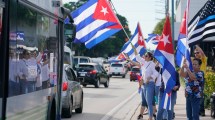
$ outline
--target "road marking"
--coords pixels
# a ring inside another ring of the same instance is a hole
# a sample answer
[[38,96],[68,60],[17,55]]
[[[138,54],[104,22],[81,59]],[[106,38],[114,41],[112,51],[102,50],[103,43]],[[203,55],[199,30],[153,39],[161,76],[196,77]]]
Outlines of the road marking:
[[135,92],[130,96],[122,102],[115,107],[104,116],[101,120],[109,120],[116,111],[120,109],[120,108],[134,97],[137,93],[137,91]]

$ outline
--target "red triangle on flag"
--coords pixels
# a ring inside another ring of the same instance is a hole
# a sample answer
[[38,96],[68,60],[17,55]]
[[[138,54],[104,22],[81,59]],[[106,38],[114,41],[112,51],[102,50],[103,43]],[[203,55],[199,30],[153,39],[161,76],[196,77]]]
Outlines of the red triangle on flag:
[[112,9],[110,5],[107,1],[108,0],[98,0],[98,1],[93,17],[95,19],[106,20],[106,21],[118,23],[118,19]]
[[187,15],[186,11],[186,9],[184,13],[184,14],[180,28],[180,33],[186,35],[186,19],[187,21],[186,16],[187,16],[186,13]]
[[169,53],[174,54],[173,46],[172,41],[171,27],[170,23],[169,16],[166,16],[166,20],[164,26],[163,31],[158,44],[157,48],[158,50],[162,50]]
[[118,59],[121,60],[125,59],[125,57],[123,53],[120,53]]
[[138,22],[138,44],[144,47],[145,47],[144,38],[142,34],[141,27],[140,29],[140,24]]

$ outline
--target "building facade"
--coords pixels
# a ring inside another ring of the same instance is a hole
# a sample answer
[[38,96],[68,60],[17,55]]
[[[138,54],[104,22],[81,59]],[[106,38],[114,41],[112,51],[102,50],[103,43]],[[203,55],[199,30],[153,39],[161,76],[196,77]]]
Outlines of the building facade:
[[[176,8],[175,15],[174,29],[175,33],[174,34],[174,38],[175,42],[177,42],[180,28],[181,23],[184,13],[185,10],[187,5],[187,0],[176,0],[175,4]],[[213,47],[215,50],[215,37],[211,37],[206,39],[200,44],[199,44],[200,46],[203,50],[208,58],[208,65],[211,66],[215,64],[215,59]],[[189,16],[188,21],[192,20],[192,19],[197,13],[204,5],[208,0],[190,0]],[[191,45],[191,51],[193,51],[193,47]],[[190,54],[193,55],[193,54],[194,53]]]

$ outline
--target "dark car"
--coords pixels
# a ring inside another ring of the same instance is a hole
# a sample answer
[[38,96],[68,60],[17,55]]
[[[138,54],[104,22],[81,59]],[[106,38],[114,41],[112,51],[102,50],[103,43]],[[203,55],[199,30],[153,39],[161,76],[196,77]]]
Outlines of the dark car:
[[83,107],[83,91],[81,86],[80,83],[79,79],[77,78],[75,73],[70,65],[66,64],[64,64],[63,76],[62,83],[62,113],[62,117],[70,118],[72,115],[72,110],[75,110],[76,113],[82,113]]
[[104,87],[109,87],[109,77],[107,73],[101,65],[97,63],[79,63],[78,66],[77,71],[77,75],[80,80],[82,85],[85,87],[88,85],[93,85],[97,88],[101,87],[100,86],[100,84],[104,84]]
[[130,72],[130,81],[136,81],[138,79],[138,75],[140,75],[140,68],[138,66],[134,66],[134,68],[133,66]]

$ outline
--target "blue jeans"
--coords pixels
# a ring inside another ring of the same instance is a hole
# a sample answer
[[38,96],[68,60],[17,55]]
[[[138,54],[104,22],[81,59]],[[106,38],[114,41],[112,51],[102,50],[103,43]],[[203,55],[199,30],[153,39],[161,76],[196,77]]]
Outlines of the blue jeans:
[[20,84],[20,94],[26,94],[27,92],[27,80],[25,79],[21,79],[19,80]]
[[[165,113],[165,109],[163,109],[162,103],[163,95],[164,97],[164,92],[160,91],[159,98],[158,103],[159,101],[158,107],[157,118],[155,119],[160,120],[164,119],[163,118],[163,113]],[[172,120],[173,113],[174,109],[174,106],[176,102],[176,98],[177,94],[176,92],[172,92],[171,97],[171,110],[167,110],[167,120]],[[164,116],[165,118],[165,115]]]
[[37,83],[34,81],[27,81],[27,93],[30,93],[35,91],[36,89],[35,84]]
[[145,87],[143,87],[142,90],[141,94],[142,100],[142,106],[147,107],[148,107],[146,100],[145,93],[144,95]]
[[19,95],[20,91],[20,84],[18,82],[10,81],[9,82],[9,96],[12,96]]
[[192,95],[188,95],[186,98],[186,108],[187,120],[199,120],[199,116],[200,102],[200,98],[196,98],[196,97]]
[[153,82],[149,82],[149,83],[144,85],[144,89],[145,87],[144,92],[145,98],[148,106],[148,110],[149,112],[148,113],[149,117],[153,117],[153,101],[154,97],[155,83]]
[[[204,96],[202,98],[200,98],[200,113],[205,113],[205,108],[204,108]],[[204,94],[203,94],[204,95]]]
[[160,86],[155,86],[155,101],[158,105],[158,99],[159,95],[158,97],[159,93]]

